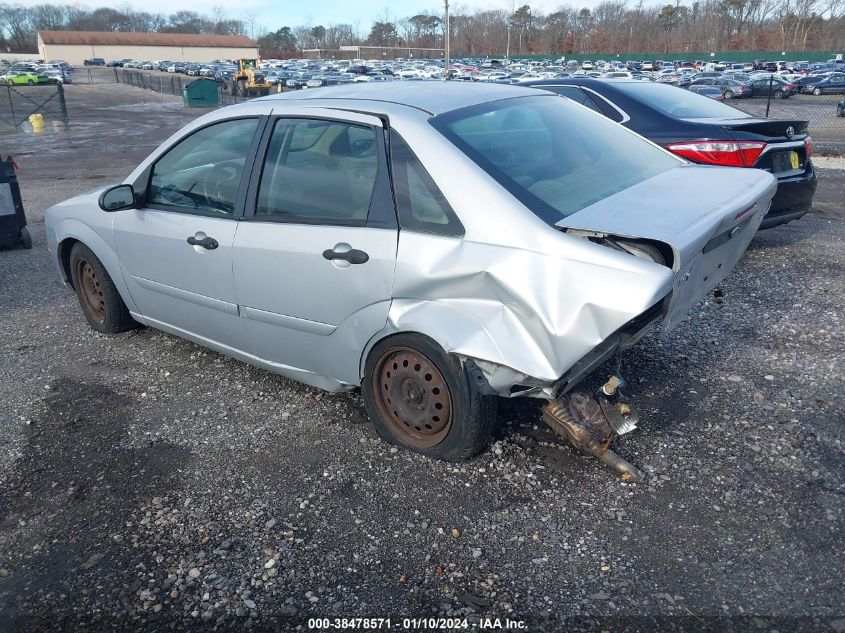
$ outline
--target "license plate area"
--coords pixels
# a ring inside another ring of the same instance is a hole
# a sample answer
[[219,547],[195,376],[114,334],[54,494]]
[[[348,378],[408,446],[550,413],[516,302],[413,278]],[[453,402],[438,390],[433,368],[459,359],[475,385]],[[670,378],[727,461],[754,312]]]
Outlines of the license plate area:
[[772,173],[777,174],[799,170],[803,168],[801,159],[797,151],[781,151],[772,154]]

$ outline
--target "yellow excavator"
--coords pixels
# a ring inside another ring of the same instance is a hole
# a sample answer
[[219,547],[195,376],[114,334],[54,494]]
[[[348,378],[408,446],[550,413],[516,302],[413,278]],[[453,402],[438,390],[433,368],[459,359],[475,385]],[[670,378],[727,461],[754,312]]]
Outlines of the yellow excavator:
[[232,93],[243,97],[252,96],[267,96],[270,92],[271,84],[267,82],[264,73],[258,68],[258,59],[239,59],[236,61],[238,69],[232,73]]

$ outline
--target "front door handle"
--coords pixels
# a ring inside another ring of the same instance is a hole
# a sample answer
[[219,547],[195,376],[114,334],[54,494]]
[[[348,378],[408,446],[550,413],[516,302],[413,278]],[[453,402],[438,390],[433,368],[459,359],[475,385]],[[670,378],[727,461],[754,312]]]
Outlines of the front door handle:
[[199,246],[208,250],[212,250],[217,249],[219,245],[217,241],[213,238],[207,236],[200,238],[195,237],[197,236],[191,236],[187,238],[187,243],[192,246]]
[[356,249],[351,249],[347,251],[339,251],[330,249],[326,249],[322,254],[325,259],[330,260],[344,260],[352,264],[361,264],[366,263],[369,259],[369,255],[364,251]]

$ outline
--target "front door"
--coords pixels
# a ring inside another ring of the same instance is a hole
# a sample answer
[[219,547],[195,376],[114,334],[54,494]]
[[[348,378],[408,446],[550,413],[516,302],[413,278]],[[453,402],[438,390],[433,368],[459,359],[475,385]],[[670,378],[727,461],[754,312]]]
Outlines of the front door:
[[116,245],[125,280],[134,301],[149,324],[187,337],[220,350],[244,348],[232,273],[232,249],[238,225],[239,203],[245,164],[253,153],[259,118],[242,118],[224,121],[201,128],[175,144],[153,166],[143,208],[116,212],[113,226]]
[[358,384],[361,352],[370,338],[385,326],[390,304],[398,233],[388,177],[383,128],[379,119],[354,113],[328,111],[324,118],[312,112],[297,118],[292,116],[275,120],[259,156],[263,156],[263,169],[257,170],[244,218],[235,237],[233,270],[242,320],[254,355],[275,367],[280,372],[311,384],[332,388],[339,385],[323,382],[323,377],[344,384]]

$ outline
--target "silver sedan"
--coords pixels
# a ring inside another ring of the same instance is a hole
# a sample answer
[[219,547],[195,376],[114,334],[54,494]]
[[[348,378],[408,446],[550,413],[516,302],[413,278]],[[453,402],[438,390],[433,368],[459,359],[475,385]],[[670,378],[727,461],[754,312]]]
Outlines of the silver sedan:
[[756,232],[775,190],[775,179],[764,171],[693,166],[585,107],[558,96],[512,86],[432,82],[394,82],[274,95],[203,115],[168,139],[118,185],[72,198],[46,211],[48,244],[63,280],[75,290],[87,321],[99,332],[113,334],[144,324],[330,392],[360,388],[371,419],[384,439],[438,459],[463,460],[482,450],[490,437],[498,397],[529,396],[546,400],[543,419],[573,443],[637,481],[643,474],[608,449],[615,435],[634,429],[637,414],[624,395],[622,376],[610,376],[598,394],[573,389],[602,363],[635,342],[658,320],[667,332],[732,270]]

